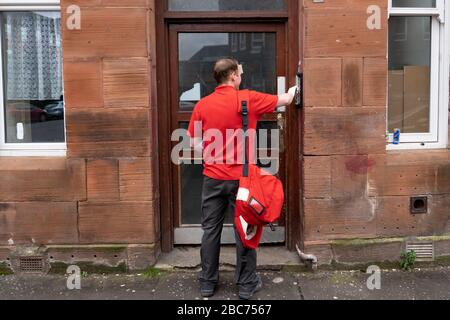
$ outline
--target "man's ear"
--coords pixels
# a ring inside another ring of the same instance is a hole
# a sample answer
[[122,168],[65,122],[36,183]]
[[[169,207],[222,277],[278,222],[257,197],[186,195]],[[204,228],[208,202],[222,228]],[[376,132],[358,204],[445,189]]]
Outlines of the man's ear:
[[237,70],[238,75],[241,75],[241,77],[244,72],[242,63],[241,65],[240,63],[238,66],[238,72]]

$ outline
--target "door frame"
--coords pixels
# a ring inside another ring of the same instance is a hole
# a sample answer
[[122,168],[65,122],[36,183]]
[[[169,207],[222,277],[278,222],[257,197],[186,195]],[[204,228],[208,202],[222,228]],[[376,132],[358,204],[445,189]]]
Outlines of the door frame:
[[[276,67],[276,74],[275,81],[280,76],[286,77],[287,73],[286,48],[285,23],[272,22],[244,23],[226,23],[216,24],[212,23],[204,24],[180,23],[171,23],[169,26],[169,41],[170,51],[169,60],[170,70],[169,74],[170,82],[171,126],[171,130],[178,128],[180,122],[189,122],[192,115],[192,110],[180,110],[178,98],[180,94],[178,86],[179,76],[177,51],[179,53],[178,35],[180,32],[195,33],[220,33],[224,32],[231,33],[240,33],[261,32],[274,33],[276,36],[276,51],[274,55]],[[181,167],[172,165],[172,194],[175,195],[173,203],[173,209],[174,245],[184,244],[188,245],[199,244],[202,232],[200,229],[199,224],[195,226],[182,223],[182,213],[181,206],[182,196],[180,187],[181,185]],[[285,243],[286,233],[286,215],[284,209],[283,213],[279,219],[275,231],[272,231],[267,227],[261,238],[261,243],[268,244],[276,244]],[[229,224],[225,224],[222,233],[222,244],[234,244],[234,229]],[[283,181],[286,192],[287,191],[286,178],[286,163],[285,159],[286,153],[283,147],[280,154],[279,178]],[[261,117],[260,122],[267,121],[277,125],[279,113],[265,114]],[[244,62],[244,69],[248,69],[247,68]]]
[[[303,32],[300,32],[303,28],[299,18],[303,16],[303,10],[299,5],[297,0],[287,0],[288,8],[287,12],[243,11],[219,12],[167,12],[167,1],[155,1],[156,34],[157,38],[150,42],[156,43],[156,65],[157,89],[156,93],[157,107],[157,123],[153,125],[157,125],[158,139],[154,139],[158,142],[154,147],[158,150],[159,168],[158,179],[161,247],[162,252],[170,252],[173,248],[174,244],[173,211],[174,213],[171,161],[171,146],[170,131],[171,125],[169,59],[169,27],[171,23],[192,23],[196,24],[205,23],[256,23],[279,22],[285,24],[285,35],[287,67],[287,86],[295,85],[295,79],[299,59],[303,61]],[[288,192],[286,200],[287,208],[286,219],[286,247],[290,250],[294,250],[296,244],[303,248],[302,174],[303,162],[300,143],[304,140],[300,124],[303,124],[303,110],[291,106],[286,113],[286,143],[290,146],[289,151],[286,155],[286,172],[290,173],[286,178]]]

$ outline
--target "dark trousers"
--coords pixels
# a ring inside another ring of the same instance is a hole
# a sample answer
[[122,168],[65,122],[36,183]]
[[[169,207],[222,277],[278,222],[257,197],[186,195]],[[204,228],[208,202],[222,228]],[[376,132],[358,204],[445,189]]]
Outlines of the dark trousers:
[[[216,284],[219,279],[219,262],[221,239],[221,235],[226,212],[229,210],[234,212],[236,197],[239,185],[239,181],[224,181],[214,179],[204,176],[202,194],[202,228],[204,232],[202,240],[201,251],[201,262],[202,270],[199,275],[199,280]],[[245,288],[254,286],[258,281],[258,277],[256,273],[256,264],[257,258],[256,251],[244,248],[236,230],[234,228],[236,244],[236,269],[235,280],[237,285]]]

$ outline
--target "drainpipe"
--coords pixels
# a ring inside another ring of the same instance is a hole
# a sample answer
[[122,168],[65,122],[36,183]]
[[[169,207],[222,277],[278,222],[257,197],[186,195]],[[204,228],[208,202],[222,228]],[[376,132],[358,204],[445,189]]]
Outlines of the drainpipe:
[[316,270],[318,265],[318,260],[316,256],[312,254],[306,254],[302,252],[299,248],[297,244],[296,245],[296,249],[299,255],[301,260],[309,267],[313,270]]

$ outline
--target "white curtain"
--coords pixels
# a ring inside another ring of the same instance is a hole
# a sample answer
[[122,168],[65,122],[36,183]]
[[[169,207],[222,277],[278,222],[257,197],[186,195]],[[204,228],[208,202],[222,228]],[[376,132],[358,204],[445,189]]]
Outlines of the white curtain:
[[3,24],[5,37],[4,42],[6,46],[6,72],[7,96],[7,100],[59,100],[62,93],[61,38],[60,14],[56,12],[7,12],[3,13],[4,19]]

